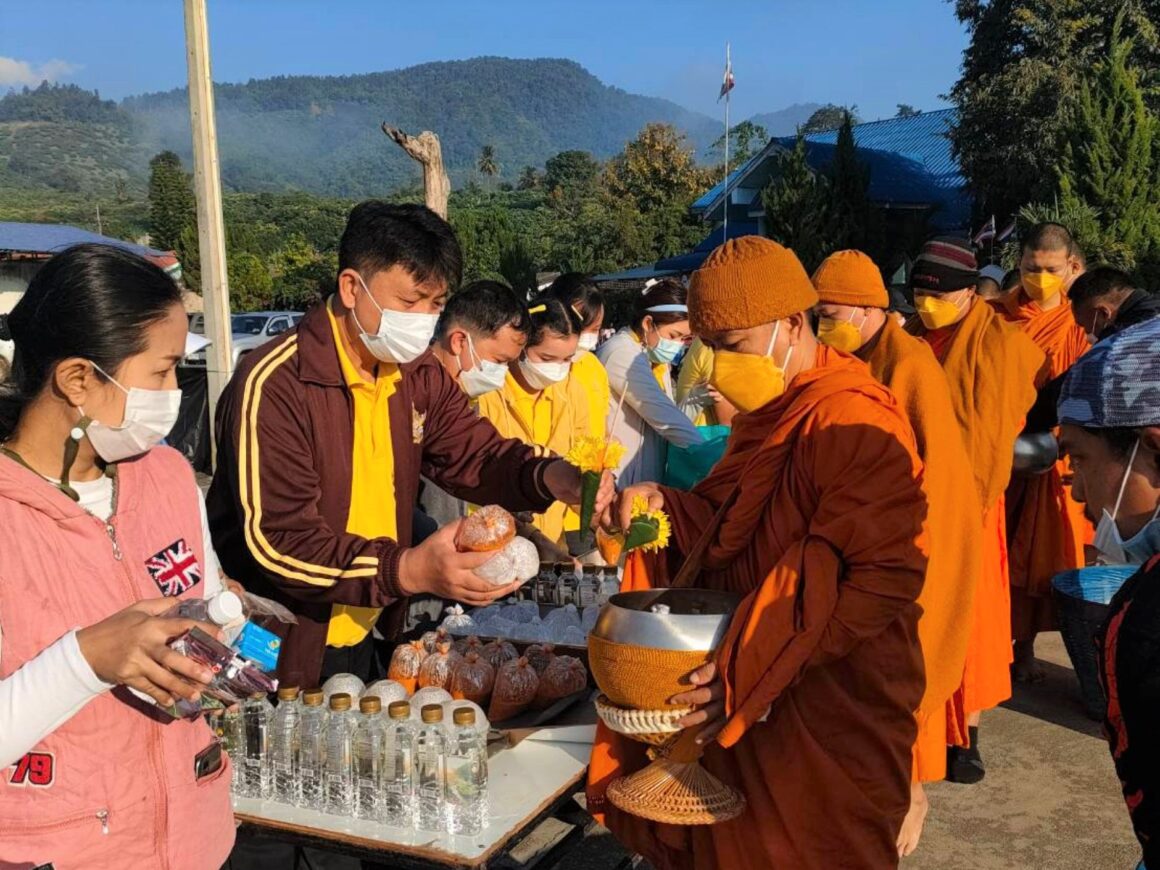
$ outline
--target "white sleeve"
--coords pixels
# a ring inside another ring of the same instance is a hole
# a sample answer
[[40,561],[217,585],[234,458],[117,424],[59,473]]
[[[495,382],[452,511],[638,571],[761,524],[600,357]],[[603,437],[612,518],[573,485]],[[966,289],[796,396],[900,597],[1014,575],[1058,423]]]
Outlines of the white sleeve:
[[223,590],[224,585],[221,579],[220,566],[213,545],[209,527],[207,511],[204,498],[199,487],[198,489],[198,502],[201,520],[203,549],[205,562],[203,574],[203,597],[208,599],[213,597]]
[[608,372],[612,394],[618,398],[622,390],[626,390],[625,401],[651,428],[667,441],[679,447],[686,447],[703,442],[703,436],[690,419],[661,388],[653,374],[645,355],[639,352],[626,354],[622,351],[609,359]]
[[91,700],[111,688],[96,676],[81,652],[75,630],[67,633],[5,679],[0,680],[0,770],[13,764],[44,738],[70,719]]

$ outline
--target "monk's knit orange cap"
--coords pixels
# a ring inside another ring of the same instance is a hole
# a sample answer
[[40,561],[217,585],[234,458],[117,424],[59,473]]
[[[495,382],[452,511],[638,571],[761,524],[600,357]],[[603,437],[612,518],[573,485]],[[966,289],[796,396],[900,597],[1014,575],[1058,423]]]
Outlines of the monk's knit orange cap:
[[889,304],[888,294],[879,270],[869,256],[857,250],[842,250],[828,256],[814,273],[812,280],[822,304],[876,307],[886,309]]
[[811,308],[817,303],[818,297],[803,267],[794,252],[771,240],[758,236],[743,236],[727,241],[712,252],[691,278],[688,299],[691,328],[697,333],[744,329],[776,321]]

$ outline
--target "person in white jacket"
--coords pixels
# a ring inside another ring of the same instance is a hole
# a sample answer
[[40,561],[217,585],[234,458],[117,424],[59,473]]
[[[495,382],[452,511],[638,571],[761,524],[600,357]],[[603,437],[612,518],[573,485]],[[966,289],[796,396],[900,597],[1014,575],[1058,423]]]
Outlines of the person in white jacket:
[[648,287],[636,301],[632,323],[598,348],[597,355],[607,371],[610,388],[609,418],[613,436],[625,446],[625,453],[617,472],[618,482],[622,486],[644,481],[659,481],[663,479],[668,444],[685,447],[703,442],[702,436],[691,420],[674,402],[671,369],[673,363],[692,340],[688,318],[685,288],[678,280],[664,279]]

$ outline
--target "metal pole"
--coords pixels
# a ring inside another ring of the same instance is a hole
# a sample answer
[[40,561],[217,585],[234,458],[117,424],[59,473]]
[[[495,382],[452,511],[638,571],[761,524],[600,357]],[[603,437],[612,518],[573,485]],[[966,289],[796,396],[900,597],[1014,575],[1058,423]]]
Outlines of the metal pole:
[[[723,235],[722,244],[728,240],[728,210],[730,201],[729,184],[729,154],[730,134],[729,113],[731,93],[732,88],[727,88],[725,95],[725,105],[724,176]],[[726,80],[731,74],[731,68],[730,47],[727,42]]]
[[217,402],[233,371],[225,236],[219,168],[206,6],[205,0],[184,0],[191,127],[192,131],[202,294],[204,303],[205,336],[213,343],[205,350],[212,454],[216,462],[216,447],[213,424]]

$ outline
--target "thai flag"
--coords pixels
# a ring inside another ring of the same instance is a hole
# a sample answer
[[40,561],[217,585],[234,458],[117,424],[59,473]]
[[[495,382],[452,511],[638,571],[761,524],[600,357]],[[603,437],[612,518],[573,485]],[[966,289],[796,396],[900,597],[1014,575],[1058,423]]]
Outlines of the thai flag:
[[160,590],[163,596],[170,597],[178,596],[202,580],[202,570],[197,558],[184,539],[179,539],[147,560],[145,566],[147,571]]
[[732,69],[729,45],[727,43],[727,53],[726,64],[721,87],[718,99],[718,103],[723,98],[725,98],[734,87],[735,83],[734,75]]
[[1012,218],[1009,223],[1005,226],[1003,230],[999,232],[995,239],[996,242],[1004,242],[1014,234],[1017,224],[1016,218]]
[[993,214],[990,219],[980,230],[973,239],[973,243],[975,247],[981,246],[983,242],[996,239],[996,222]]

